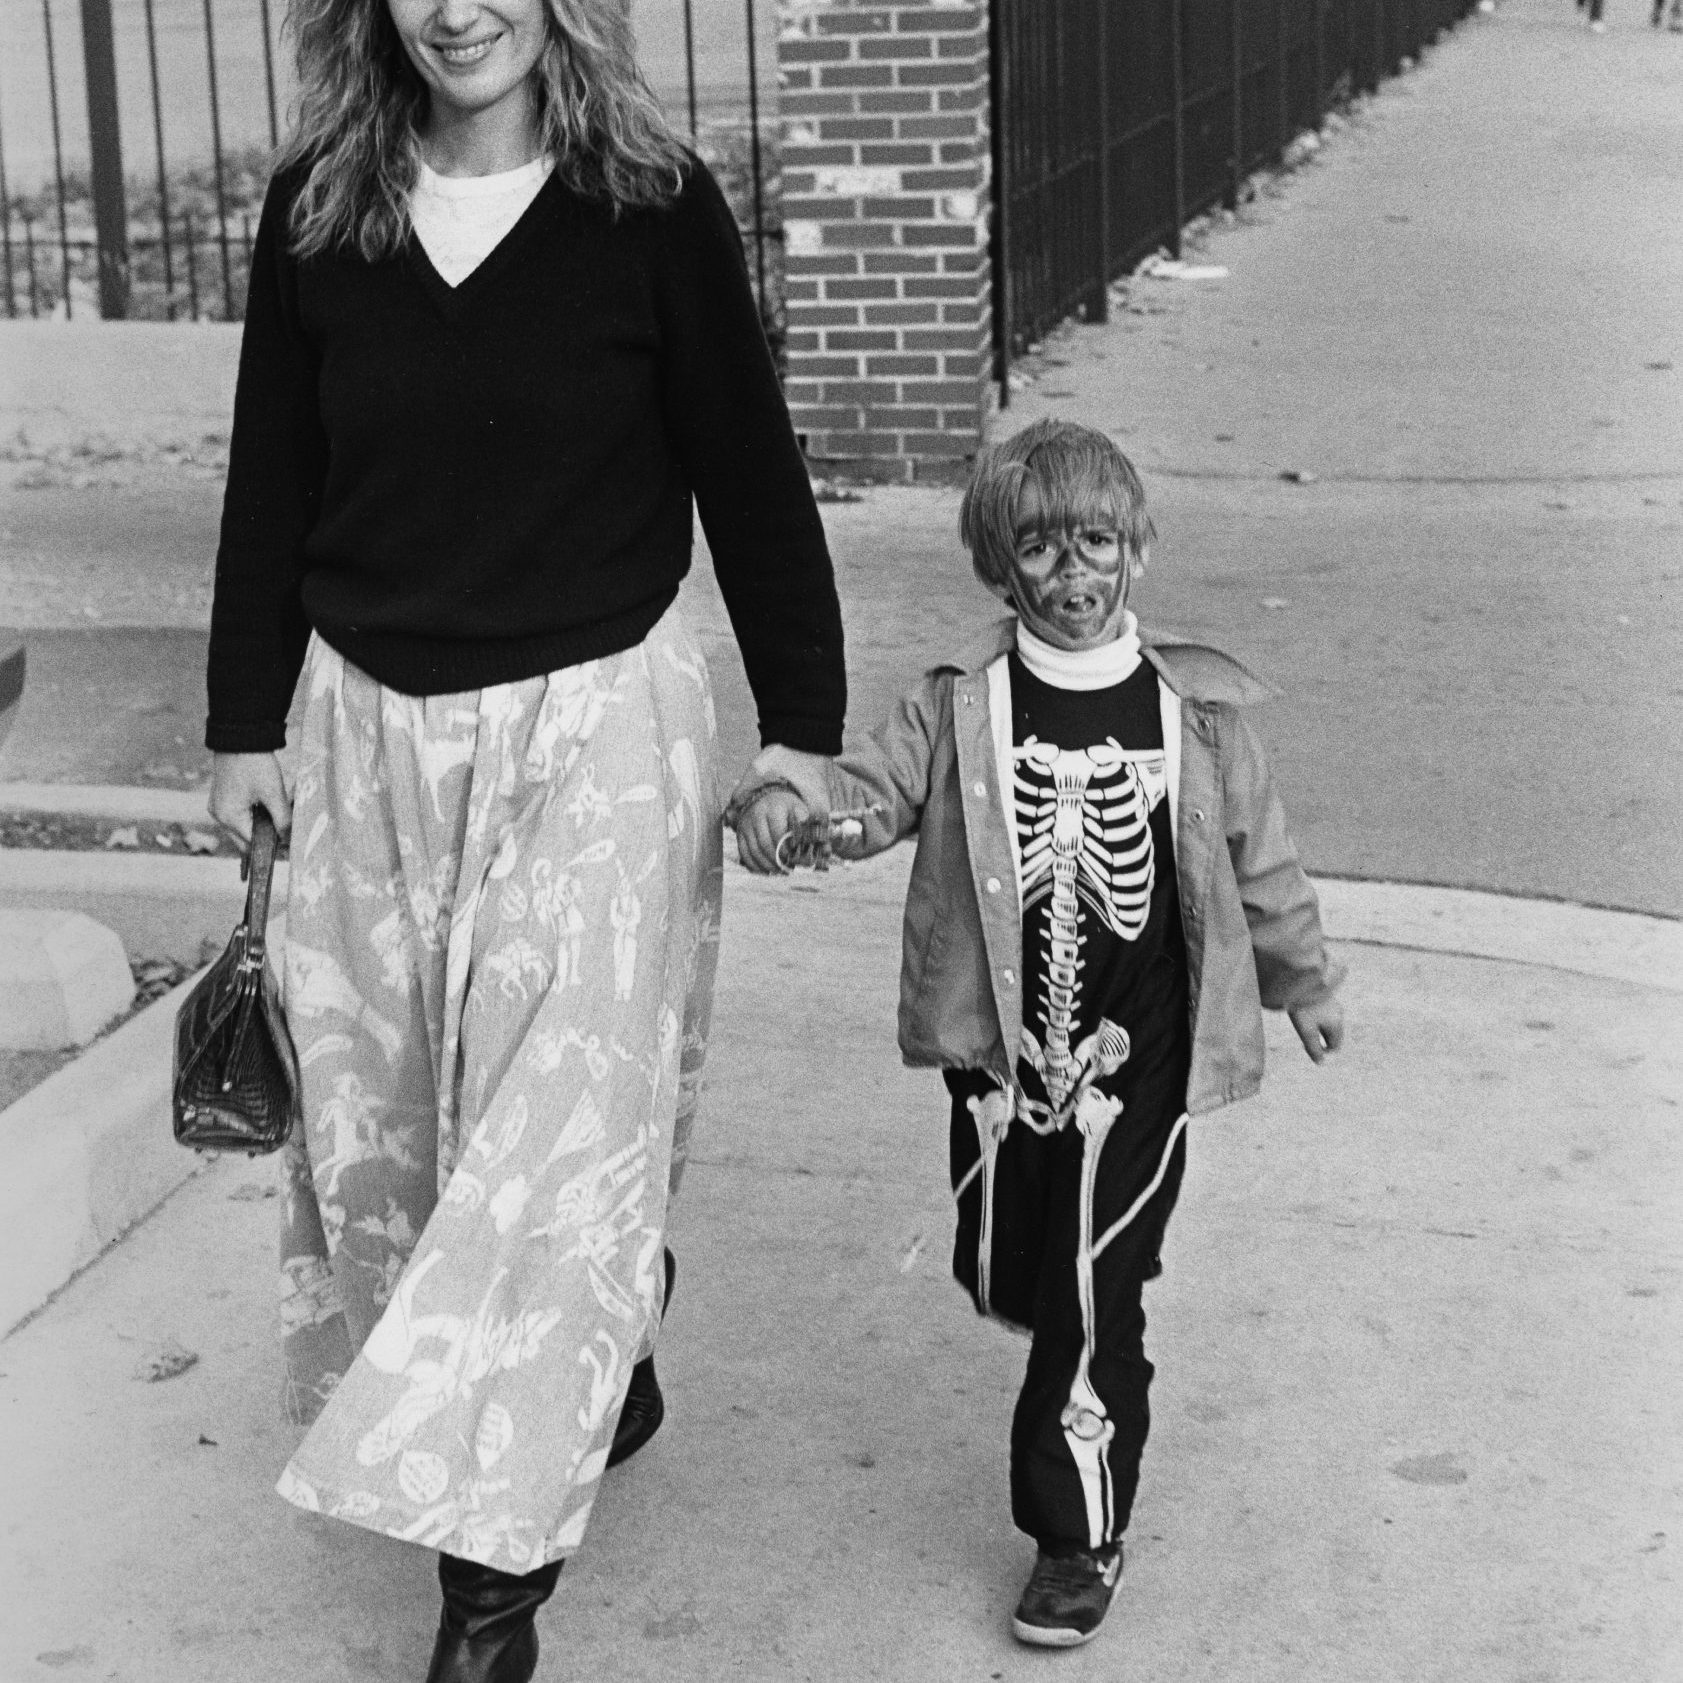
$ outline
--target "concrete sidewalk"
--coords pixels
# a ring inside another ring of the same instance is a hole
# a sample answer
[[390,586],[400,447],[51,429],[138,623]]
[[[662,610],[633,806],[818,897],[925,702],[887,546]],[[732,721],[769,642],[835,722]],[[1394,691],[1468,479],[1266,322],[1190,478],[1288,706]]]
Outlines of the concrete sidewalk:
[[[1342,1058],[1317,1073],[1276,1021],[1266,1097],[1197,1123],[1162,1282],[1150,1292],[1156,1416],[1118,1612],[1092,1649],[1052,1658],[1015,1647],[1006,1620],[1032,1551],[1009,1526],[1005,1437],[1024,1346],[976,1317],[947,1275],[944,1094],[934,1076],[899,1069],[891,1046],[902,855],[822,877],[767,884],[731,871],[710,1096],[674,1233],[684,1269],[661,1359],[670,1423],[641,1458],[609,1479],[586,1546],[543,1622],[546,1679],[996,1679],[1041,1677],[1314,1683],[1487,1679],[1670,1683],[1683,1665],[1683,1606],[1674,1562],[1683,1467],[1674,1409],[1683,1379],[1681,993],[1552,968],[1391,947],[1349,947],[1352,1038]],[[273,1168],[239,1159],[206,1172],[0,1348],[0,1396],[9,1451],[0,1464],[0,1678],[15,1683],[60,1672],[141,1683],[419,1678],[435,1610],[430,1555],[294,1512],[269,1493],[292,1439],[275,1419]],[[181,1377],[150,1385],[132,1377],[143,1357],[173,1339],[200,1358]]]

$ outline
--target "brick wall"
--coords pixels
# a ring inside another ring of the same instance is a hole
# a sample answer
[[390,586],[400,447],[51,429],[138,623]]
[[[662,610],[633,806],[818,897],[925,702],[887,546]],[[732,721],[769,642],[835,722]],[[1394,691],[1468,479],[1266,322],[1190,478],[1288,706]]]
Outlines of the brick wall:
[[935,0],[918,6],[867,0],[782,0],[779,55],[788,313],[788,400],[814,469],[899,480],[952,478],[975,449],[992,388],[988,252],[988,10],[986,0]]

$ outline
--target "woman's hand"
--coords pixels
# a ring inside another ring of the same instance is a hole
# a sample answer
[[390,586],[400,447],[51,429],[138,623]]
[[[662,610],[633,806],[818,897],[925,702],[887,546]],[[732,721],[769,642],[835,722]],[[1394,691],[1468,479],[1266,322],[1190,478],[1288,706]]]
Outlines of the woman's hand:
[[739,857],[744,867],[756,874],[787,874],[787,867],[780,863],[777,854],[779,845],[791,829],[807,820],[808,810],[800,798],[785,787],[773,784],[751,799],[747,809],[737,818],[736,829]]
[[283,839],[289,834],[291,825],[291,802],[282,773],[278,753],[219,753],[214,756],[213,778],[209,804],[212,818],[248,847],[251,839],[251,812],[256,805],[266,809]]
[[1342,1005],[1335,992],[1312,1005],[1288,1009],[1288,1015],[1307,1053],[1316,1064],[1322,1063],[1328,1055],[1340,1048],[1344,1038],[1344,1015]]
[[830,812],[828,757],[799,751],[780,744],[771,744],[758,754],[740,779],[732,799],[733,803],[758,785],[770,782],[786,783],[805,806],[807,818],[828,823]]

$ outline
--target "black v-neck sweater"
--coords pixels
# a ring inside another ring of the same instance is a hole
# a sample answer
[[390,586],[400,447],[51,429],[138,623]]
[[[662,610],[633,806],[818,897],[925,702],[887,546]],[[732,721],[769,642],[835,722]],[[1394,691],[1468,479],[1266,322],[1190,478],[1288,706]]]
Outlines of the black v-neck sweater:
[[382,684],[413,696],[452,693],[525,678],[636,646],[669,607],[690,564],[693,495],[760,714],[761,739],[813,752],[839,752],[845,702],[842,626],[825,537],[750,292],[736,223],[711,176],[695,162],[681,197],[665,208],[614,214],[551,175],[518,224],[456,289],[442,281],[413,236],[400,256],[373,264],[345,252],[300,261],[286,250],[285,221],[299,175],[276,177],[255,240],[212,609],[207,746],[221,752],[278,749],[310,629]]

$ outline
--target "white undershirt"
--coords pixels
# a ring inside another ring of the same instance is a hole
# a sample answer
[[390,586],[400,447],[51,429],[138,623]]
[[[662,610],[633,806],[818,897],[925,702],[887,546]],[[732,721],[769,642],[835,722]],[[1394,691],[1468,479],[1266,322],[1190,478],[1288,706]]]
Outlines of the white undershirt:
[[551,158],[543,157],[510,171],[481,176],[443,177],[422,162],[409,202],[413,229],[435,270],[453,288],[470,275],[513,228],[542,187],[554,164]]
[[1070,691],[1092,691],[1111,687],[1126,680],[1138,667],[1141,657],[1137,617],[1125,610],[1122,632],[1115,640],[1096,647],[1078,651],[1062,650],[1042,640],[1019,620],[1017,631],[1017,652],[1028,671],[1048,685]]

